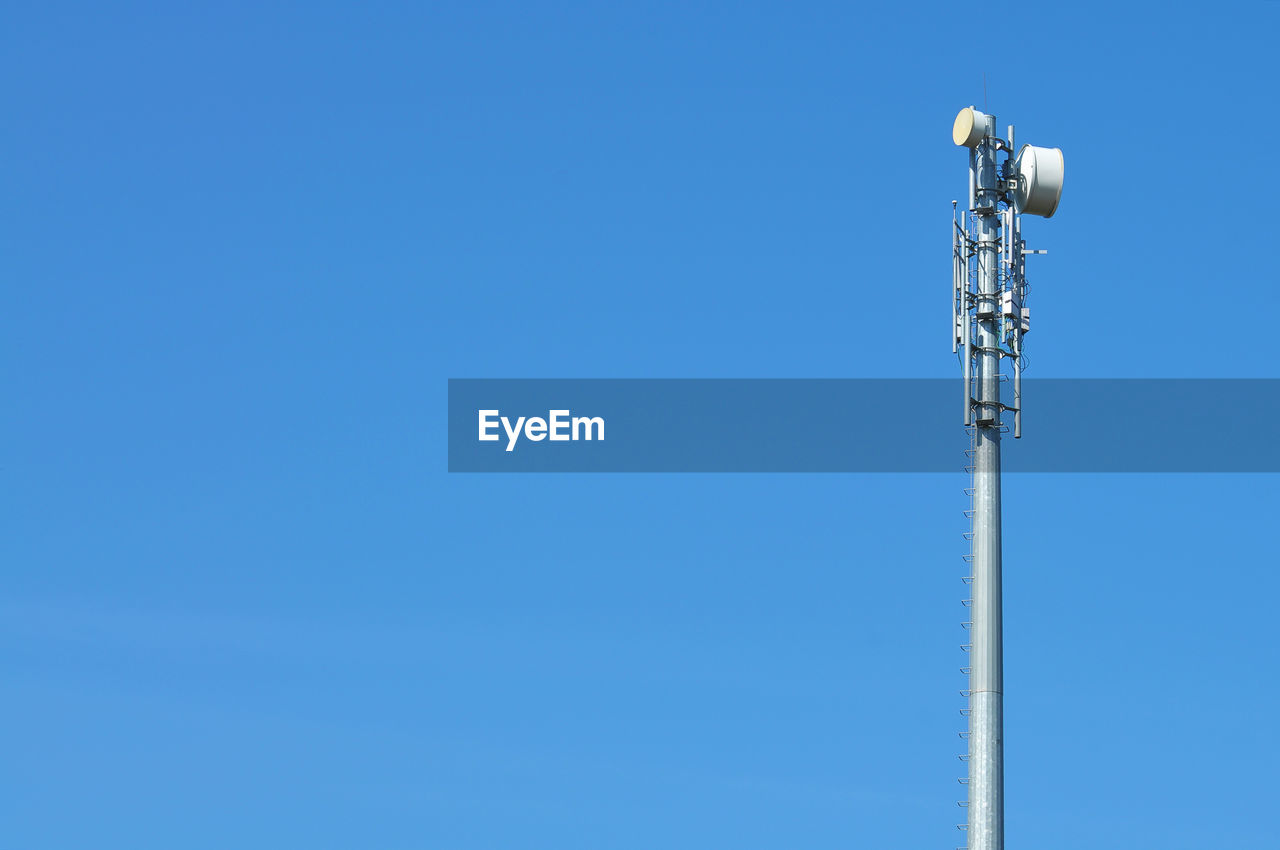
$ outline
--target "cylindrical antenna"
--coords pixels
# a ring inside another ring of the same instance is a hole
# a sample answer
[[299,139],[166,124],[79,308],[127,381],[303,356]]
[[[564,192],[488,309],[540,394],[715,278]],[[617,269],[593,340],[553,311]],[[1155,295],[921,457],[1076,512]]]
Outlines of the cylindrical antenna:
[[972,425],[972,362],[973,358],[972,343],[972,324],[969,301],[969,271],[967,237],[968,221],[969,216],[966,212],[965,244],[961,247],[964,254],[963,263],[963,275],[961,293],[961,320],[963,343],[963,370],[964,420],[965,427]]
[[[975,207],[976,185],[976,177],[975,173],[976,165],[976,157],[975,148],[969,148],[969,200],[968,207],[969,211],[973,211]],[[967,229],[967,218],[966,220],[966,231]]]
[[1013,377],[1014,409],[1014,439],[1021,439],[1022,409],[1021,376],[1021,315],[1015,319],[1018,325],[1018,342],[1017,351],[1013,357]]
[[958,235],[958,223],[956,219],[957,209],[957,201],[953,200],[953,215],[951,231],[953,250],[953,287],[951,311],[951,324],[953,347],[953,354],[957,351],[959,336],[960,316],[963,311],[963,304],[960,285],[960,243]]

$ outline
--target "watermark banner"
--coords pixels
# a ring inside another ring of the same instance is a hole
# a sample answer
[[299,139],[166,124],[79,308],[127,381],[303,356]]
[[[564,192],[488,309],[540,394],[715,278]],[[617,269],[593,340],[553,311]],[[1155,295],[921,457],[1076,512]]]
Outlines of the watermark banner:
[[[450,379],[448,386],[448,463],[450,472],[947,472],[963,470],[972,433],[963,425],[964,393],[961,379]],[[1022,386],[1023,438],[1015,440],[1011,431],[1001,434],[1005,472],[1280,472],[1280,379],[1025,379]],[[1002,386],[1003,404],[1013,405],[1011,386]],[[1014,413],[1006,411],[1003,422],[1011,425]]]

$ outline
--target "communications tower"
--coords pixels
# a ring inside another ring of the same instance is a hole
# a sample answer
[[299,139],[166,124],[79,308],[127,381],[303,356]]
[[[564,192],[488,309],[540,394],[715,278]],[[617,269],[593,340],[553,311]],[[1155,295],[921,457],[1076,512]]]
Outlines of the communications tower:
[[[1004,850],[1002,614],[1001,583],[1001,435],[1009,430],[1004,414],[1011,413],[1014,438],[1021,438],[1023,345],[1029,326],[1025,262],[1028,251],[1021,233],[1021,215],[1053,216],[1062,192],[1064,162],[1061,149],[1025,146],[1015,155],[1013,125],[1007,128],[1007,140],[998,137],[995,118],[970,107],[960,110],[953,127],[953,142],[969,150],[969,207],[958,217],[953,201],[953,351],[959,353],[962,365],[964,423],[971,436],[968,471],[972,476],[970,495],[970,573],[964,580],[970,585],[969,628],[966,700],[968,752],[960,757],[967,765],[966,823],[959,825],[966,835],[965,850]],[[1002,400],[1002,384],[1012,382],[1010,405]]]

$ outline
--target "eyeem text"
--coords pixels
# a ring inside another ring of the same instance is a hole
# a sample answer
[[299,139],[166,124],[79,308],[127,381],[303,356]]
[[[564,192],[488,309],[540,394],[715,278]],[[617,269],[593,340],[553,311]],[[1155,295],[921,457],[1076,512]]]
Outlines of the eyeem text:
[[512,451],[521,436],[530,441],[537,442],[547,439],[553,441],[604,440],[604,417],[587,417],[571,416],[569,409],[549,410],[547,417],[518,417],[513,422],[511,418],[501,415],[498,409],[480,409],[478,413],[478,432],[480,441],[499,441],[501,437],[500,430],[505,432],[507,443],[505,451]]

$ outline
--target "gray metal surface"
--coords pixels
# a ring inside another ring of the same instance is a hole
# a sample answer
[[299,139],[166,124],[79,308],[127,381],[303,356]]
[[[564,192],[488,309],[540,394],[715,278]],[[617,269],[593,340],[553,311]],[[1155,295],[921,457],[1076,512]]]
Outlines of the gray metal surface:
[[[1046,167],[1023,169],[1013,158],[1014,126],[1009,125],[1007,142],[997,136],[995,118],[970,107],[960,110],[953,128],[953,141],[969,152],[969,208],[958,222],[953,201],[953,350],[961,353],[964,390],[964,422],[972,436],[970,505],[970,574],[964,579],[970,584],[968,664],[963,670],[969,677],[967,717],[967,777],[962,779],[968,790],[965,830],[967,850],[1004,850],[1004,832],[1001,481],[1001,436],[1007,429],[1002,420],[1004,412],[1013,412],[1013,436],[1022,437],[1022,374],[1026,364],[1022,346],[1030,325],[1024,257],[1041,251],[1028,250],[1022,238],[1018,192],[1038,191],[1045,202],[1030,203],[1025,213],[1050,217],[1061,194],[1062,151],[1043,147]],[[1012,405],[1006,407],[1001,397],[1002,359],[1008,357],[1012,381]]]
[[1000,438],[1001,434],[999,322],[1001,289],[998,273],[1001,216],[997,211],[996,127],[994,117],[988,117],[987,136],[976,150],[977,268],[975,387],[977,403],[974,468],[973,563],[969,705],[968,847],[972,850],[1002,850],[1004,843],[1003,776],[1003,699],[1002,652]]

